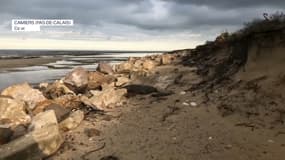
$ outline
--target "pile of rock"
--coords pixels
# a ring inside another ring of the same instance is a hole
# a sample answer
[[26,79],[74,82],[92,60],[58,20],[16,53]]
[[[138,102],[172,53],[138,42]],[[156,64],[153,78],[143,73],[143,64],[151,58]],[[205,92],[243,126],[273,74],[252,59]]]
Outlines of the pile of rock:
[[27,83],[24,83],[11,86],[3,90],[0,95],[0,159],[40,159],[55,153],[59,148],[63,142],[62,134],[67,131],[76,128],[84,118],[84,112],[86,108],[91,108],[94,110],[106,110],[111,109],[117,106],[122,106],[126,101],[127,87],[123,88],[130,83],[129,73],[134,72],[148,72],[154,69],[154,67],[172,63],[175,59],[176,55],[165,54],[145,57],[141,58],[131,58],[126,62],[115,66],[115,72],[109,64],[101,63],[98,66],[97,71],[89,71],[81,67],[76,68],[63,78],[52,83],[41,83],[36,89],[32,87]]
[[115,66],[116,73],[117,72],[122,73],[141,72],[148,72],[152,70],[157,66],[163,65],[167,65],[173,63],[177,60],[178,54],[164,54],[160,55],[156,55],[148,56],[141,58],[129,58],[128,61],[125,62]]

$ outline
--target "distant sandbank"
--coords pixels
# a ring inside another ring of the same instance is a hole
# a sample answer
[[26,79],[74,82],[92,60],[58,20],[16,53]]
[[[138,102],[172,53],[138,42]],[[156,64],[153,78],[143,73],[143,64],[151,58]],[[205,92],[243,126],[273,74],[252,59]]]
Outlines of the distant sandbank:
[[61,58],[57,57],[46,57],[44,58],[40,57],[38,58],[21,59],[0,59],[0,69],[4,69],[15,68],[25,67],[39,65],[55,62]]

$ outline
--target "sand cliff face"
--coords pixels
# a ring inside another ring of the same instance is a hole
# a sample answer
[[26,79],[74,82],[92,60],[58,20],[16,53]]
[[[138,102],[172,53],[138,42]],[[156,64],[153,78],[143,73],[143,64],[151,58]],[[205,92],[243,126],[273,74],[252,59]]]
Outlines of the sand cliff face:
[[183,50],[177,51],[178,53],[185,52],[190,53],[184,59],[183,64],[189,66],[198,66],[198,73],[204,77],[204,81],[203,84],[207,82],[212,84],[213,83],[217,83],[224,79],[230,78],[237,73],[238,77],[246,80],[246,79],[255,77],[268,75],[269,76],[281,76],[283,69],[285,66],[284,62],[285,58],[285,28],[280,29],[271,31],[272,30],[268,30],[263,32],[253,33],[246,35],[238,37],[239,36],[233,36],[226,39],[218,38],[213,42],[208,42],[207,44],[199,46],[197,48],[190,50]]
[[284,114],[285,112],[284,104],[285,96],[285,47],[285,28],[277,28],[279,29],[268,30],[261,32],[253,32],[244,36],[229,37],[225,39],[219,37],[214,41],[198,47],[188,52],[188,56],[184,57],[183,64],[187,66],[196,66],[198,69],[197,74],[203,78],[202,82],[192,86],[188,89],[195,92],[202,92],[207,98],[204,103],[215,103],[220,112],[223,116],[236,115],[243,117],[249,121],[246,123],[252,123],[264,127],[273,127],[272,124],[284,124],[285,118]]

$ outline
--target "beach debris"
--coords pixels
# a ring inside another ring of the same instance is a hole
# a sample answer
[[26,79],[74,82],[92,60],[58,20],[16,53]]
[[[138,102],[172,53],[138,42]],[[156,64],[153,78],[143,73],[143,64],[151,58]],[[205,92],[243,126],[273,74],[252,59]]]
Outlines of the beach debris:
[[87,70],[81,67],[78,67],[74,69],[74,70],[67,74],[63,80],[64,83],[68,88],[77,93],[83,92],[86,88],[88,84],[88,75],[89,75]]
[[100,89],[102,85],[106,83],[106,84],[110,84],[114,82],[115,82],[116,78],[110,75],[105,75],[99,72],[89,72],[88,77],[88,90],[91,90]]
[[111,66],[107,63],[100,62],[98,65],[97,70],[98,71],[105,74],[110,74],[111,76],[114,72],[112,66]]
[[94,95],[89,99],[91,103],[99,108],[104,108],[109,107],[107,108],[112,108],[115,106],[121,106],[125,101],[125,97],[123,97],[127,94],[127,90],[125,89],[116,89],[113,87],[109,87],[105,85],[105,86],[102,91],[92,91],[90,92]]
[[69,115],[69,117],[62,121],[59,125],[60,130],[63,131],[67,131],[77,128],[83,120],[84,118],[84,113],[82,111],[78,110],[74,112]]
[[42,93],[38,90],[37,89],[33,89],[28,83],[23,83],[21,84],[13,85],[7,88],[2,91],[1,95],[8,96],[10,96],[17,100],[21,100],[27,103],[29,108],[30,109],[34,109],[34,108],[38,102],[40,102],[46,100],[46,99]]
[[1,124],[7,125],[12,128],[13,128],[20,124],[29,124],[31,121],[31,117],[26,113],[26,109],[27,107],[25,103],[25,102],[17,100],[7,97],[0,97],[0,118]]
[[41,159],[51,155],[57,151],[63,142],[63,140],[59,132],[58,126],[56,118],[54,111],[50,110],[50,111],[43,112],[35,116],[30,127],[31,131],[27,134],[8,143],[0,146],[0,159],[6,160],[15,159]]

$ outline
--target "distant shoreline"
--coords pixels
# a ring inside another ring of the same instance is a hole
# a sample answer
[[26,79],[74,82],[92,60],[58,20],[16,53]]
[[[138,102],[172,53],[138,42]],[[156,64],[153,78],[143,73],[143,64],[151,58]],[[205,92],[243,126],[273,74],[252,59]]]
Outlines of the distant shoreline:
[[44,57],[46,58],[38,57],[40,58],[36,58],[20,59],[0,59],[0,70],[3,69],[8,69],[24,67],[39,65],[46,64],[50,63],[55,62],[61,58],[57,57]]

